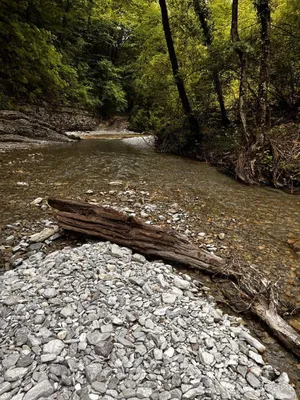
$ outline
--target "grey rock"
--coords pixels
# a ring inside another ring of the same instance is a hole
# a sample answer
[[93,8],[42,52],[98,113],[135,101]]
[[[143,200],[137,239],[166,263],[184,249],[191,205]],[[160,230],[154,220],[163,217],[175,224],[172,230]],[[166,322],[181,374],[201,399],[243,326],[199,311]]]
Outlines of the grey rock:
[[21,346],[27,342],[28,334],[29,333],[27,328],[25,327],[26,328],[21,328],[16,331],[15,336],[16,345],[19,346]]
[[48,380],[44,380],[38,383],[26,393],[23,399],[24,400],[37,400],[41,398],[47,398],[53,394],[54,390],[52,386]]
[[255,389],[259,388],[261,387],[261,383],[259,379],[251,372],[248,372],[246,376],[246,379],[249,384]]
[[108,341],[98,342],[95,347],[95,352],[96,354],[106,358],[110,355],[113,350],[114,346],[112,340],[106,340]]
[[0,384],[0,395],[1,395],[11,390],[11,383],[7,382],[4,382]]
[[265,364],[264,363],[264,361],[261,355],[254,352],[255,351],[249,350],[248,356],[251,358],[257,363],[261,365]]
[[22,393],[20,394],[18,394],[12,397],[11,400],[23,400],[24,396],[24,394]]
[[[295,396],[286,374],[281,374],[272,367],[264,364],[259,353],[263,347],[250,336],[237,318],[224,314],[216,308],[211,296],[203,297],[198,290],[198,286],[189,276],[177,276],[171,266],[157,261],[152,263],[126,249],[103,242],[86,244],[80,247],[60,250],[46,256],[41,252],[30,256],[19,267],[0,276],[0,304],[5,308],[0,310],[0,333],[4,340],[1,344],[0,383],[1,397],[10,398],[37,393],[36,385],[48,382],[36,396],[41,399],[56,400],[104,400],[129,399],[174,400],[178,399],[229,400],[265,400],[281,396],[279,399],[295,400]],[[184,222],[185,214],[181,211],[171,214]],[[10,375],[11,382],[4,379]]]
[[194,399],[199,396],[203,396],[204,392],[203,388],[201,387],[202,388],[198,387],[200,388],[193,388],[184,393],[183,397],[181,398],[186,399]]
[[162,301],[167,304],[171,304],[175,303],[176,299],[177,299],[177,295],[176,294],[168,293],[163,293],[162,296]]
[[288,376],[286,372],[282,372],[284,373],[281,373],[279,377],[276,380],[276,382],[282,384],[282,383],[287,384],[289,384],[290,381]]
[[146,259],[143,255],[136,253],[135,252],[132,256],[132,261],[140,263],[145,263]]
[[91,383],[95,381],[97,381],[98,375],[100,375],[102,371],[102,364],[100,363],[94,363],[89,365],[85,368],[85,370],[86,376],[89,382]]
[[190,282],[178,277],[179,276],[175,276],[173,282],[174,285],[178,288],[182,290],[189,290],[191,285]]
[[5,380],[6,380],[9,382],[13,382],[23,378],[26,374],[27,374],[28,370],[27,368],[19,367],[15,368],[12,368],[6,371],[6,372],[4,375]]
[[17,363],[17,367],[28,367],[33,363],[34,359],[31,355],[26,355],[28,356],[25,356],[19,359]]
[[68,305],[64,307],[60,312],[60,314],[66,318],[70,317],[74,314],[74,310],[72,306],[70,305]]
[[44,297],[47,299],[50,299],[56,297],[58,293],[57,292],[54,288],[49,288],[45,289],[44,293]]
[[115,257],[122,258],[125,256],[125,252],[117,245],[116,244],[112,244],[111,247],[111,255]]
[[0,396],[0,400],[11,400],[11,399],[13,395],[11,392],[8,392],[4,393],[4,394]]
[[46,354],[42,354],[41,357],[41,362],[44,363],[50,362],[55,360],[57,357],[57,355],[52,353],[48,353]]
[[171,389],[170,394],[172,399],[181,399],[182,395],[182,393],[180,389],[176,388],[172,390]]
[[59,377],[62,377],[60,376],[64,375],[68,376],[70,373],[69,369],[65,366],[60,364],[52,364],[51,366],[50,364],[49,372]]
[[95,381],[91,383],[93,384],[91,385],[93,389],[97,392],[101,394],[104,394],[106,391],[106,386],[105,382],[104,382]]
[[150,397],[152,394],[153,390],[151,388],[139,387],[136,392],[137,397],[140,399],[150,399]]
[[285,383],[279,383],[273,382],[264,386],[265,390],[272,395],[277,400],[297,400],[297,395],[294,389],[289,385]]
[[86,337],[89,344],[93,345],[97,345],[97,344],[107,340],[111,337],[111,334],[109,333],[100,333],[97,329],[96,331],[89,333],[88,333]]
[[245,400],[259,400],[259,397],[256,396],[255,392],[249,391],[247,391],[244,395]]
[[18,352],[14,352],[5,358],[2,362],[3,367],[6,368],[10,368],[16,365],[16,364],[20,357],[20,354]]

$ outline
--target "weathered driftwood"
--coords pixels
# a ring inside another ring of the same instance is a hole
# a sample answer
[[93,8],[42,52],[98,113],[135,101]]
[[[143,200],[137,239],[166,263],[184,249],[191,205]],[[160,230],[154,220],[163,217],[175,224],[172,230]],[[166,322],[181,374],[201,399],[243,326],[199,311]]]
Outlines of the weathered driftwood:
[[221,266],[225,264],[221,258],[201,250],[190,243],[186,237],[173,231],[167,231],[161,227],[148,225],[123,213],[111,208],[97,206],[68,200],[56,199],[49,199],[48,204],[56,210],[56,217],[61,227],[65,229],[93,236],[116,243],[147,255],[160,257],[166,260],[177,262],[207,271],[213,274],[218,274],[221,270]]
[[178,233],[158,226],[148,225],[137,219],[129,216],[112,208],[97,206],[86,203],[56,198],[51,198],[47,201],[53,210],[61,228],[110,241],[130,248],[145,255],[156,256],[168,261],[179,263],[186,266],[201,270],[212,275],[226,276],[238,284],[241,291],[248,299],[251,305],[251,310],[263,321],[285,346],[300,357],[300,335],[284,320],[278,315],[272,293],[272,288],[269,283],[255,275],[255,269],[246,272],[227,268],[224,260],[200,249],[189,241],[185,236]]

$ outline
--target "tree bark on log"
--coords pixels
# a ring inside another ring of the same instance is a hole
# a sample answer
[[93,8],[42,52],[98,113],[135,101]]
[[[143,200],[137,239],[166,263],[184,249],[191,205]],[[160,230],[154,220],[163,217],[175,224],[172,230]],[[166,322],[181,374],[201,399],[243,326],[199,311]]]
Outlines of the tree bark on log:
[[159,226],[147,225],[140,220],[129,216],[112,208],[93,205],[81,202],[57,198],[49,198],[48,203],[54,210],[54,214],[61,228],[86,235],[92,236],[124,246],[146,255],[159,257],[167,261],[175,262],[207,273],[216,276],[225,276],[238,284],[240,289],[249,300],[252,312],[258,316],[281,342],[296,355],[300,356],[300,335],[284,320],[277,314],[272,288],[266,280],[254,278],[255,270],[249,267],[249,271],[240,271],[227,267],[224,259],[200,249],[189,241],[187,237],[171,230],[167,230]]

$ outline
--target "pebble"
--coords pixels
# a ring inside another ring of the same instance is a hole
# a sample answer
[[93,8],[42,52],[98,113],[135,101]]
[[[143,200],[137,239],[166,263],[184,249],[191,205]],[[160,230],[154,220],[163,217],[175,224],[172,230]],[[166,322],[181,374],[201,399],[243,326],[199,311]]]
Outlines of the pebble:
[[52,386],[48,380],[44,380],[38,383],[27,392],[24,397],[23,400],[37,400],[43,397],[47,398],[53,394],[54,390]]
[[48,342],[48,343],[44,345],[43,352],[45,353],[59,355],[63,349],[64,348],[64,344],[61,340],[57,339],[55,339]]
[[53,288],[47,288],[44,292],[44,296],[46,299],[50,299],[56,297],[57,295],[57,291]]
[[[197,399],[296,400],[297,396],[285,372],[278,376],[273,367],[265,364],[260,354],[265,348],[250,335],[239,319],[222,314],[209,299],[204,296],[188,276],[175,274],[171,266],[158,261],[148,262],[144,256],[114,244],[99,242],[72,249],[66,248],[46,256],[41,253],[23,261],[17,268],[0,276],[0,302],[5,308],[5,323],[0,323],[0,337],[5,339],[1,345],[0,377],[0,400],[77,399],[129,400],[146,399],[154,400]],[[179,216],[178,212],[174,210],[173,216]]]
[[23,378],[27,373],[27,368],[21,367],[16,367],[18,368],[8,369],[4,375],[4,379],[9,382],[13,382]]
[[190,282],[180,278],[176,276],[175,275],[173,282],[174,286],[182,290],[189,290],[190,286]]
[[11,383],[10,383],[6,381],[6,382],[1,383],[0,386],[0,395],[1,395],[9,391],[10,391],[11,387]]

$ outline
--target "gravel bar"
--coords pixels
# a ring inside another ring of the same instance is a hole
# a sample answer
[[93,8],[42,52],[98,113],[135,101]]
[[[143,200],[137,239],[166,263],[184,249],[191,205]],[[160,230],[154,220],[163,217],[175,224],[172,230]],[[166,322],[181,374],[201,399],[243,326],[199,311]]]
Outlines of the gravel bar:
[[14,270],[8,271],[0,277],[0,400],[75,399],[107,400],[122,399],[134,400],[139,399],[163,400],[188,399],[244,399],[248,400],[265,399],[296,400],[297,396],[286,373],[280,373],[264,361],[261,352],[265,349],[241,324],[241,319],[225,314],[217,308],[211,296],[204,297],[197,288],[199,284],[188,276],[176,273],[171,266],[159,261],[149,262],[142,255],[134,253],[130,250],[107,242],[100,242],[54,252],[46,256],[40,252],[33,255]]

